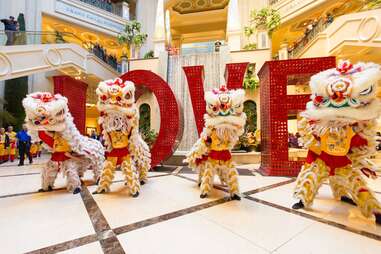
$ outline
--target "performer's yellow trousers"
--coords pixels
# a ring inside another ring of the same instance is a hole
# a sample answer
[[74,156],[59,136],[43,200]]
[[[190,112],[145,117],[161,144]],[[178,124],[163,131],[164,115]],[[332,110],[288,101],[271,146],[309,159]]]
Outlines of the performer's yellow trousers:
[[[136,168],[129,155],[123,157],[123,161],[121,165],[121,169],[125,176],[125,182],[128,187],[131,194],[133,195],[139,192],[140,189],[139,174]],[[105,162],[103,172],[101,176],[100,181],[97,192],[108,191],[110,190],[110,186],[114,177],[115,170],[117,166],[118,157],[108,157]]]
[[310,207],[319,189],[324,182],[328,179],[332,191],[335,198],[339,200],[343,196],[351,198],[357,205],[364,216],[369,217],[376,213],[381,213],[381,205],[377,200],[372,192],[368,187],[360,172],[352,169],[351,165],[336,169],[334,175],[329,175],[330,170],[321,159],[317,159],[316,161],[310,164],[307,163],[303,166],[301,171],[298,176],[296,187],[294,193],[295,198],[300,199],[303,203],[305,207]]
[[239,194],[238,173],[232,161],[231,160],[227,161],[214,160],[209,158],[205,163],[200,171],[199,176],[199,181],[201,189],[201,194],[208,194],[212,190],[213,186],[214,175],[217,174],[223,184],[227,184],[229,192],[231,196]]

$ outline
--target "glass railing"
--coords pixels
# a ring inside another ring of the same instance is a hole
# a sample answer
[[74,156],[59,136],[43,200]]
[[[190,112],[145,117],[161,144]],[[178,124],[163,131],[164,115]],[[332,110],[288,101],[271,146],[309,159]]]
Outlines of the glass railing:
[[8,31],[0,30],[0,46],[28,45],[37,44],[53,44],[70,43],[74,43],[79,45],[95,55],[97,57],[117,71],[121,69],[120,64],[117,60],[116,57],[108,54],[106,52],[100,45],[96,44],[86,41],[84,41],[73,33],[61,32],[30,31]]

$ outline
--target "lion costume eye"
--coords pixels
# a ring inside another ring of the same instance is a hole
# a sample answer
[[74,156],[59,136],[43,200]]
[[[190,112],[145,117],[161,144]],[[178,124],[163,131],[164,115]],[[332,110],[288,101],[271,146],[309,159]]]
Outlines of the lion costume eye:
[[126,101],[127,100],[131,99],[131,94],[129,91],[125,96]]
[[370,87],[364,90],[359,93],[361,95],[368,95],[368,94],[372,93],[373,89],[373,86],[370,86]]

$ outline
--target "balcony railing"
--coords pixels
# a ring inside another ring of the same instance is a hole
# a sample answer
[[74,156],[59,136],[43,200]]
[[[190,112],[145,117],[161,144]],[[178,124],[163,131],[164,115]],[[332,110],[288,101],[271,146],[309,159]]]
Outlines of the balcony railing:
[[279,2],[280,1],[282,0],[269,0],[269,5],[273,5]]
[[37,44],[54,44],[69,43],[69,42],[78,44],[96,56],[114,69],[120,72],[121,68],[121,64],[117,61],[116,57],[105,53],[107,52],[99,45],[86,41],[84,41],[73,33],[63,32],[30,31],[8,31],[0,30],[0,46],[28,45]]
[[305,32],[304,36],[300,39],[294,43],[294,44],[289,50],[289,57],[291,58],[295,58],[299,56],[300,54],[311,41],[316,38],[318,34],[326,29],[333,21],[333,17],[326,19],[321,19],[315,24],[311,30]]
[[111,0],[80,0],[80,1],[98,8],[114,14],[121,17],[126,18],[128,18],[124,13],[123,7],[123,3],[121,4],[112,3]]
[[112,4],[110,0],[79,0],[81,1],[96,7],[107,11],[110,12],[112,12]]

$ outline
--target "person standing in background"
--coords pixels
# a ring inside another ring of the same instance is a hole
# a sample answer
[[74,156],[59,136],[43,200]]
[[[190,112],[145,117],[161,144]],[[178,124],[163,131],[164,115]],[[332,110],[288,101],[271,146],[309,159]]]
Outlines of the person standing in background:
[[23,129],[17,133],[17,138],[18,142],[17,146],[19,150],[20,161],[19,162],[18,166],[23,166],[24,164],[25,155],[27,155],[29,159],[29,163],[32,164],[33,161],[30,152],[31,141],[31,137],[27,132],[27,128],[25,124],[22,126]]
[[16,153],[16,144],[17,146],[16,132],[13,131],[13,126],[9,126],[8,129],[7,133],[6,133],[9,139],[9,147],[8,152],[9,156],[9,160],[12,162],[14,161]]
[[0,128],[0,165],[8,160],[7,155],[7,149],[9,145],[9,139],[5,132],[5,130],[4,128]]
[[18,23],[13,16],[10,16],[9,19],[2,19],[0,20],[4,25],[4,29],[7,36],[7,40],[6,44],[7,46],[12,45],[14,45],[15,36],[17,29]]

